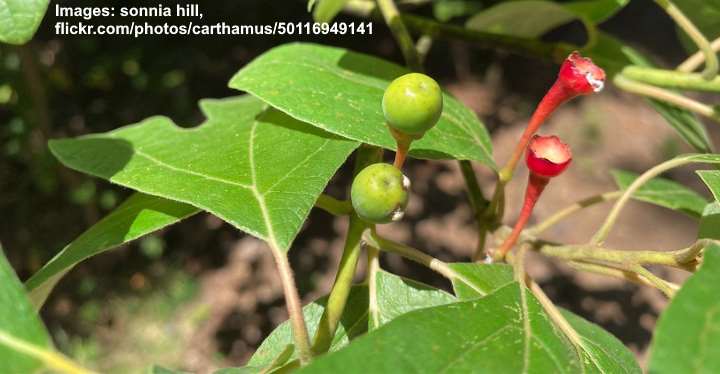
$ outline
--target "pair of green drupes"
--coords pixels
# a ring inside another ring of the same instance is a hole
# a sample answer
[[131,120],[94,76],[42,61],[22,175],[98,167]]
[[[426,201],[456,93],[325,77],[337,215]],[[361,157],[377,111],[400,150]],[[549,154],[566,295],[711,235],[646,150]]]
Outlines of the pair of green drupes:
[[442,114],[443,102],[442,92],[436,81],[424,74],[410,73],[395,79],[385,91],[382,102],[384,116],[391,133],[398,143],[395,165],[380,163],[369,165],[356,175],[351,188],[351,200],[355,211],[359,217],[371,223],[386,223],[402,219],[408,201],[410,181],[400,170],[411,141],[419,139],[436,124]]

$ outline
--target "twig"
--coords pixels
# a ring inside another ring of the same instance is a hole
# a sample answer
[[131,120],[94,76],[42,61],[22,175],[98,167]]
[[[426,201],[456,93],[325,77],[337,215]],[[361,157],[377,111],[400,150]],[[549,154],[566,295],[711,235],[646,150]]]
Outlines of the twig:
[[691,20],[687,18],[683,12],[669,0],[655,0],[655,2],[663,8],[666,12],[675,22],[690,38],[697,45],[699,49],[705,56],[705,68],[702,74],[707,79],[712,79],[718,74],[718,59],[709,42],[699,29],[693,24]]
[[368,304],[369,322],[371,328],[376,328],[380,326],[379,316],[378,314],[379,310],[377,298],[377,274],[380,268],[379,263],[379,249],[367,244],[366,248],[368,259],[368,264],[366,278],[366,282],[368,286],[369,298]]
[[585,208],[598,204],[614,200],[618,198],[622,195],[623,191],[613,191],[590,197],[579,201],[555,213],[533,227],[525,230],[527,234],[535,236],[543,232],[569,216]]
[[406,62],[406,63],[411,70],[418,71],[422,71],[421,60],[414,43],[407,29],[393,0],[376,0],[379,8],[387,25],[388,25],[400,48]]
[[650,169],[638,177],[624,192],[615,204],[603,224],[594,235],[590,243],[596,245],[601,245],[607,237],[618,217],[622,209],[634,193],[648,181],[666,171],[692,162],[686,158],[680,157],[664,162]]
[[478,239],[475,250],[472,257],[474,261],[484,258],[484,250],[487,231],[487,221],[485,216],[489,203],[479,186],[477,177],[470,161],[464,160],[458,161],[467,189],[467,193],[470,204],[473,211],[478,231]]
[[625,77],[639,82],[651,84],[656,86],[681,89],[690,90],[703,91],[720,92],[720,76],[716,76],[711,79],[707,79],[698,73],[688,73],[671,70],[652,68],[637,66],[628,66],[623,69],[621,74]]
[[[705,60],[705,55],[702,51],[698,51],[687,59],[676,68],[676,70],[684,72],[691,72],[696,70]],[[716,53],[720,50],[720,36],[710,43],[712,51]]]
[[659,87],[635,81],[623,76],[622,74],[617,74],[614,79],[614,83],[623,90],[662,101],[666,102],[682,109],[686,109],[717,121],[720,121],[720,114],[711,106],[699,102],[682,95]]

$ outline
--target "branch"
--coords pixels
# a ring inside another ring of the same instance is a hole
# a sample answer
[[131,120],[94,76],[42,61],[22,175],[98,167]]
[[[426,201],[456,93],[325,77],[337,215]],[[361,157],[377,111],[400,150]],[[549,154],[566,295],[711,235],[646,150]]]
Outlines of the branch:
[[579,211],[585,208],[598,204],[614,200],[618,198],[622,195],[623,191],[613,191],[590,197],[579,201],[555,213],[543,221],[527,230],[525,230],[528,235],[536,236],[558,223],[558,222]]
[[635,66],[628,66],[623,69],[621,73],[624,77],[640,82],[651,84],[657,86],[689,90],[720,92],[720,75],[712,79],[707,79],[698,73],[688,73],[672,70],[668,70]]
[[[691,72],[697,69],[705,60],[705,55],[702,51],[698,51],[687,59],[682,63],[678,66],[676,70],[683,72]],[[717,53],[720,49],[720,37],[719,37],[709,44],[714,52]]]
[[422,71],[421,60],[414,43],[393,0],[377,0],[377,4],[384,18],[399,46],[404,57],[406,63],[411,70],[416,71]]
[[718,74],[718,59],[709,42],[698,28],[693,24],[691,20],[686,17],[684,13],[669,0],[655,0],[655,2],[663,8],[666,12],[675,22],[693,41],[698,47],[700,51],[704,54],[706,62],[705,68],[702,74],[708,80],[712,79]]
[[631,197],[641,186],[653,178],[670,169],[693,162],[685,158],[675,158],[660,164],[648,170],[637,178],[625,191],[613,207],[602,226],[598,230],[591,240],[591,244],[598,245],[602,244],[607,237],[618,217],[620,212]]
[[617,74],[613,81],[617,86],[626,91],[663,101],[680,108],[685,109],[715,120],[720,122],[720,114],[711,106],[699,102],[674,92],[648,84],[637,82],[625,77],[621,74]]

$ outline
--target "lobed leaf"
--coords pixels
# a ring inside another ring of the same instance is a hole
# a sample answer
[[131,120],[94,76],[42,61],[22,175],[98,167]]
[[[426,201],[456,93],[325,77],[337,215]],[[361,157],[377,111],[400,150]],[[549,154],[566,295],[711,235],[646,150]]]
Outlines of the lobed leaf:
[[709,189],[713,195],[716,201],[720,201],[720,171],[714,170],[703,170],[701,171],[697,171],[697,173]]
[[0,0],[0,42],[19,45],[27,42],[32,38],[40,24],[45,14],[49,1],[47,0]]
[[189,205],[159,197],[152,196],[140,193],[135,193],[108,215],[83,233],[61,251],[30,278],[26,281],[25,285],[36,308],[40,308],[55,285],[63,275],[78,263],[90,257],[111,249],[172,224],[197,213],[199,209]]
[[62,163],[72,168],[148,194],[189,204],[212,213],[240,229],[268,242],[270,246],[287,251],[322,190],[334,173],[359,143],[333,135],[290,117],[249,96],[201,101],[201,107],[207,116],[206,124],[192,129],[178,128],[166,117],[153,117],[140,123],[102,134],[89,135],[75,139],[52,140],[50,149]]
[[22,285],[5,257],[1,245],[0,248],[0,373],[31,373],[39,370],[45,365],[36,357],[30,356],[25,352],[18,349],[18,345],[25,345],[42,350],[52,349],[52,344],[45,328],[29,301]]
[[649,373],[655,374],[672,373],[720,373],[720,345],[716,343],[720,338],[720,298],[718,298],[717,286],[720,281],[720,246],[712,245],[705,249],[702,265],[699,270],[688,279],[672,300],[668,307],[659,318],[650,348]]
[[[642,186],[633,194],[632,198],[681,212],[693,217],[698,218],[702,216],[704,208],[709,203],[704,197],[684,186],[676,182],[662,178],[654,178]],[[620,170],[612,170],[612,174],[619,189],[625,190],[630,186],[639,175],[631,172]]]
[[[389,149],[395,149],[396,143],[385,125],[381,102],[385,88],[395,78],[409,72],[405,68],[377,58],[343,49],[312,44],[295,43],[277,47],[265,53],[240,70],[230,81],[230,87],[251,93],[272,106],[293,117],[340,136]],[[476,160],[495,169],[492,157],[492,146],[486,129],[473,113],[455,99],[446,94],[441,119],[435,127],[427,132],[423,138],[412,143],[410,154],[416,157],[436,159],[449,158]]]

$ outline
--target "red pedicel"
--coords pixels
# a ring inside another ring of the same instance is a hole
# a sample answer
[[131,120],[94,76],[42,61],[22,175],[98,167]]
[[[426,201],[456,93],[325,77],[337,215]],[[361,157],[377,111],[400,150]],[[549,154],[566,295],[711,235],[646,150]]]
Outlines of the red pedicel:
[[577,52],[572,52],[565,60],[560,69],[557,79],[538,105],[529,122],[507,165],[503,170],[501,176],[509,180],[516,166],[532,136],[546,119],[563,103],[577,96],[591,94],[602,90],[606,76],[603,70],[597,66],[588,58],[583,57]]
[[517,222],[511,234],[506,239],[492,258],[498,260],[503,259],[507,253],[516,242],[520,235],[530,216],[537,201],[551,178],[560,174],[568,167],[572,160],[572,155],[569,147],[556,136],[541,136],[535,135],[528,144],[526,162],[530,172],[523,207]]

